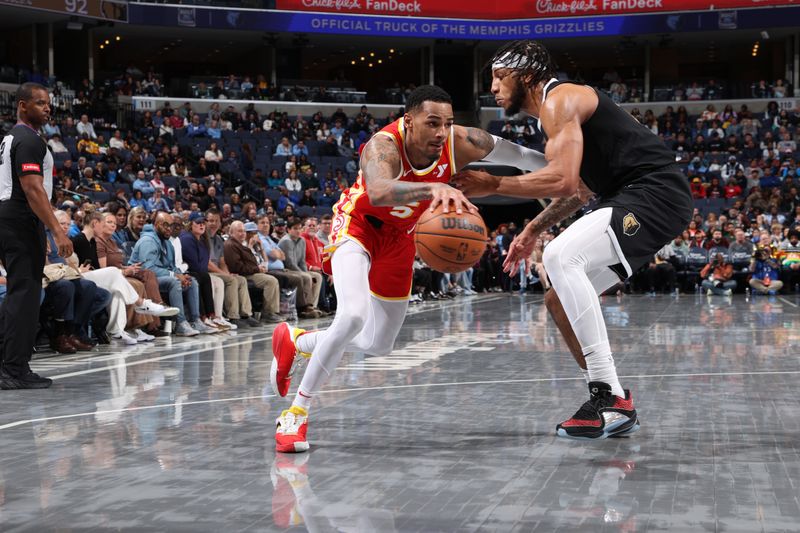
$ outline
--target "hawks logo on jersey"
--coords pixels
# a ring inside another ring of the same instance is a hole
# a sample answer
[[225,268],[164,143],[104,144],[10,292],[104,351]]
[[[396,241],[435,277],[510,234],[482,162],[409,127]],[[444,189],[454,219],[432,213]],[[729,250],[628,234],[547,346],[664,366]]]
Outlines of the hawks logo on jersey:
[[[430,205],[430,200],[420,201],[398,206],[373,206],[369,201],[366,183],[360,170],[357,180],[353,186],[343,192],[339,201],[334,207],[335,221],[331,232],[335,234],[340,228],[335,227],[344,223],[344,217],[336,216],[341,213],[351,217],[360,218],[370,215],[385,223],[408,230],[413,228],[420,216]],[[386,135],[393,139],[400,155],[401,167],[397,180],[408,182],[437,182],[448,183],[453,172],[453,148],[454,138],[452,128],[448,139],[438,160],[425,169],[417,169],[412,166],[405,151],[404,137],[405,133],[402,118],[381,129],[376,135]]]

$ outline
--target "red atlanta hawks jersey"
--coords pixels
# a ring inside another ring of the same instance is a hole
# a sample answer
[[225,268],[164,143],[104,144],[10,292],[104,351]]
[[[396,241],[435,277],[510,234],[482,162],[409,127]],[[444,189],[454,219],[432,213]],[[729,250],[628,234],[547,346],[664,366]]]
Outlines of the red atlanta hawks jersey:
[[[344,191],[334,209],[334,213],[342,213],[361,220],[368,215],[376,218],[399,229],[410,230],[422,214],[430,205],[430,200],[412,202],[406,205],[394,206],[373,206],[369,200],[367,186],[361,170],[354,185]],[[381,129],[376,135],[384,135],[393,139],[401,158],[401,168],[399,174],[395,179],[406,182],[435,182],[448,183],[454,170],[454,138],[452,126],[446,143],[438,160],[425,169],[418,170],[412,166],[406,153],[404,141],[405,133],[402,118]]]

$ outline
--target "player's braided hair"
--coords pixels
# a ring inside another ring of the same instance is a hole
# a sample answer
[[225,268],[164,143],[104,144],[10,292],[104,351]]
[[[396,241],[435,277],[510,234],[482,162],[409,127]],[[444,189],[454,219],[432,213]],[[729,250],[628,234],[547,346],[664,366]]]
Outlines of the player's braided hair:
[[443,89],[435,85],[423,85],[414,89],[410,94],[407,99],[404,112],[409,113],[422,105],[426,101],[452,104],[452,99],[448,93]]
[[528,88],[533,88],[539,83],[556,77],[557,66],[546,48],[539,41],[529,40],[517,40],[509,43],[500,48],[488,62],[487,67],[492,69],[507,68],[515,70],[518,76]]

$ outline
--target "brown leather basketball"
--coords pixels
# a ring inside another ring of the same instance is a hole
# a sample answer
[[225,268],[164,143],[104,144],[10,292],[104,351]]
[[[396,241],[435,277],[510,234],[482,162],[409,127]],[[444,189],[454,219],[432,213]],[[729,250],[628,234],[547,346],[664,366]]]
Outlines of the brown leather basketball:
[[487,245],[488,233],[483,219],[478,215],[466,211],[461,214],[456,214],[452,207],[448,213],[444,214],[440,205],[434,212],[426,211],[417,222],[415,241],[418,254],[432,269],[442,272],[451,273],[457,273],[467,270],[480,259]]

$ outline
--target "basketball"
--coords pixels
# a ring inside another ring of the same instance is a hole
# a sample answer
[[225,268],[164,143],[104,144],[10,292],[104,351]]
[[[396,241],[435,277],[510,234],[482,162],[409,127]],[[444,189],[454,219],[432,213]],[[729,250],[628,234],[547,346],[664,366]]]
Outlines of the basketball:
[[457,273],[467,270],[480,259],[486,247],[488,233],[484,222],[480,215],[464,211],[461,215],[452,210],[447,213],[442,213],[442,206],[431,212],[426,210],[417,223],[415,239],[416,247],[419,255],[432,269],[446,273]]

